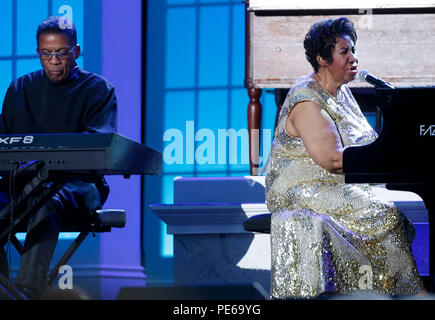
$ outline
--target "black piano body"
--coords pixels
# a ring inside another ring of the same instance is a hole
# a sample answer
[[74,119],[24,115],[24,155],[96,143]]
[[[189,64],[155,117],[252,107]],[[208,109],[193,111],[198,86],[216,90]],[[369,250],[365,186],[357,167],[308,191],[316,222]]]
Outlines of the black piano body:
[[429,225],[429,290],[434,290],[435,261],[435,162],[433,157],[435,149],[435,87],[411,87],[390,89],[382,88],[376,89],[376,106],[381,110],[382,118],[382,126],[378,137],[373,143],[363,146],[348,147],[344,152],[343,159],[343,169],[346,183],[379,183],[386,184],[387,189],[414,192],[422,198],[428,211]]

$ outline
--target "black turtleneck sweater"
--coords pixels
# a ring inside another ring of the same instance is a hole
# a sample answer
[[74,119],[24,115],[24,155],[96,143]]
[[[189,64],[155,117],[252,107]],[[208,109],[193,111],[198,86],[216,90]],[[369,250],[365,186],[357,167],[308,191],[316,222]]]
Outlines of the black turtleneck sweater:
[[76,66],[65,81],[59,84],[52,83],[45,75],[44,71],[40,70],[23,76],[13,81],[8,89],[4,100],[0,123],[0,134],[45,133],[70,133],[93,132],[104,133],[115,132],[117,128],[117,103],[113,86],[102,77],[96,74],[87,72]]
[[[102,77],[96,74],[87,72],[75,66],[66,80],[59,84],[52,83],[46,76],[43,70],[36,71],[25,75],[13,81],[7,91],[0,116],[0,134],[22,134],[67,133],[104,133],[117,132],[117,102],[113,86]],[[59,191],[62,198],[81,210],[94,209],[102,206],[108,195],[109,189],[103,177],[96,185],[79,181],[68,183]],[[7,185],[5,178],[0,184]]]

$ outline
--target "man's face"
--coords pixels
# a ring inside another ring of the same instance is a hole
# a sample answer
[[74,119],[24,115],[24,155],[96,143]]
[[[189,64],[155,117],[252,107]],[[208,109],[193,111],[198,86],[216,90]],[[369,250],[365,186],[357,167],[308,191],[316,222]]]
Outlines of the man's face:
[[[59,83],[65,80],[68,76],[74,65],[75,60],[80,56],[80,47],[77,45],[71,52],[72,46],[68,38],[68,37],[62,34],[52,33],[46,33],[39,36],[39,46],[37,50],[40,53],[40,61],[44,71],[49,80],[54,83]],[[61,56],[47,56],[43,58],[42,53],[53,53],[64,54]]]

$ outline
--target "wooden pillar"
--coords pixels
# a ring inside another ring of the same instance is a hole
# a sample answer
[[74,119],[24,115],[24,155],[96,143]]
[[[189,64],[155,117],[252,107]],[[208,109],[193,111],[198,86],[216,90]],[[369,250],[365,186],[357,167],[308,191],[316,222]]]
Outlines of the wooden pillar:
[[252,12],[248,12],[249,1],[245,1],[245,86],[248,91],[249,98],[248,111],[247,109],[248,117],[249,147],[250,163],[250,175],[258,175],[259,167],[259,153],[260,137],[261,117],[262,109],[259,100],[262,90],[258,88],[254,88],[252,77],[253,61],[251,44],[252,30],[251,24],[252,22]]
[[262,90],[258,88],[248,88],[249,101],[248,108],[248,126],[249,138],[250,160],[250,171],[251,175],[258,175],[259,167],[259,158],[260,136],[261,120],[262,108],[259,99],[261,95]]

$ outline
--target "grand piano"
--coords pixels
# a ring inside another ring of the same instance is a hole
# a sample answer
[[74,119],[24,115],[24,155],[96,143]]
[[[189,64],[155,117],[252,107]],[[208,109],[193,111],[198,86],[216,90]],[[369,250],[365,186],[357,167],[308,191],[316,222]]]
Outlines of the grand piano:
[[378,137],[373,143],[363,146],[348,147],[344,152],[343,159],[343,169],[346,183],[361,183],[386,184],[386,189],[414,192],[422,198],[428,212],[429,226],[429,290],[433,291],[435,286],[435,165],[433,156],[435,148],[435,87],[428,86],[424,87],[401,87],[393,89],[381,88],[376,89],[376,104],[380,108],[382,117],[382,126]]

